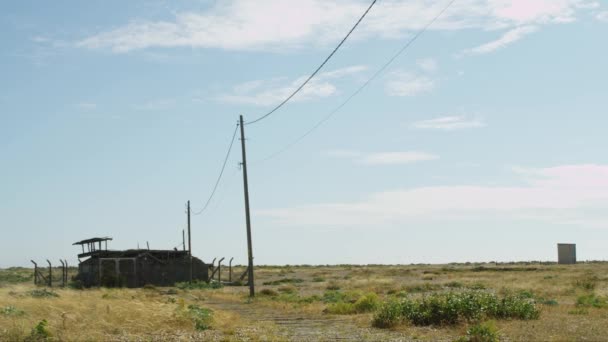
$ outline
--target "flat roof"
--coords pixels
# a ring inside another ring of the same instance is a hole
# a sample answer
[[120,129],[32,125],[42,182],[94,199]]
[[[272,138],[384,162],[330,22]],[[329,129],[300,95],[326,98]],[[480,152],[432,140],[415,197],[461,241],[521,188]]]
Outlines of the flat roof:
[[96,237],[94,238],[87,239],[77,242],[73,243],[73,245],[81,245],[90,243],[101,242],[103,241],[114,240],[110,237]]

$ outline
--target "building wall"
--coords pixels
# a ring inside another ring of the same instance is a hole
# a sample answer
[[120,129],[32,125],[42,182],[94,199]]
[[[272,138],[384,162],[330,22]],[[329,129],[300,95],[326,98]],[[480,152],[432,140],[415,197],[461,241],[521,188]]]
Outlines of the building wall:
[[576,245],[574,244],[558,244],[558,264],[576,264]]
[[[177,282],[189,281],[190,277],[190,264],[188,258],[175,259],[160,261],[154,258],[144,256],[133,258],[90,258],[79,264],[79,272],[77,279],[81,281],[85,287],[97,286],[118,287],[141,287],[148,284],[158,286],[172,286]],[[209,266],[197,258],[192,258],[193,280],[207,281],[209,276]]]

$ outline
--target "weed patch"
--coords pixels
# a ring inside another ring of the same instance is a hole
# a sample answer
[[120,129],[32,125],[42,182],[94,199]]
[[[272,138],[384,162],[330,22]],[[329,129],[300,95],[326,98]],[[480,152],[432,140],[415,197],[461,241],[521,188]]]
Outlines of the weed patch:
[[31,297],[38,298],[55,298],[60,296],[56,293],[52,291],[45,289],[36,289],[34,290],[28,292],[28,293]]
[[17,307],[11,306],[4,306],[1,311],[0,309],[0,314],[4,315],[5,316],[21,316],[25,314],[25,312],[16,308]]
[[213,321],[213,312],[209,309],[200,307],[196,305],[188,305],[188,312],[191,317],[194,324],[196,330],[206,330],[211,329],[211,325]]
[[590,294],[588,295],[583,295],[578,297],[576,305],[582,307],[589,307],[602,308],[607,306],[608,304],[607,299],[603,297],[596,296],[595,294]]
[[48,328],[48,322],[44,319],[43,319],[33,328],[32,329],[29,336],[25,339],[26,342],[35,341],[45,341],[49,339],[52,335]]
[[292,284],[305,282],[301,279],[297,278],[284,278],[282,279],[276,280],[274,281],[264,282],[263,285],[275,285]]
[[488,321],[488,322],[476,324],[469,328],[467,332],[466,336],[459,338],[456,342],[499,342],[499,333],[494,321]]
[[202,281],[194,281],[192,282],[179,282],[175,284],[175,287],[182,290],[206,289],[218,289],[223,288],[223,284],[216,282],[209,282],[209,283]]
[[[398,302],[398,310],[393,302],[383,305],[374,318],[372,325],[380,327],[395,323],[394,311],[397,310],[398,314],[397,321],[403,320],[419,326],[438,325],[453,325],[463,321],[477,321],[484,318],[507,319],[520,319],[524,320],[537,319],[541,313],[532,300],[518,296],[508,295],[500,298],[490,293],[474,291],[461,292],[439,293],[429,295],[417,300],[405,298]],[[387,316],[394,321],[385,322]],[[386,309],[389,313],[383,313]]]

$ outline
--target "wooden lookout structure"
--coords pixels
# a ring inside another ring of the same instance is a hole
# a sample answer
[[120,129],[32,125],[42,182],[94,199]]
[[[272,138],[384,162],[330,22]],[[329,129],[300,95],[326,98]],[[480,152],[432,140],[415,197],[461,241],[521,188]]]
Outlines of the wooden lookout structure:
[[107,243],[113,239],[109,237],[97,237],[76,242],[72,245],[81,245],[82,253],[78,254],[78,259],[87,258],[79,263],[77,279],[86,287],[99,286],[118,287],[141,287],[148,284],[159,286],[171,286],[178,282],[183,282],[193,280],[208,281],[210,265],[195,257],[191,257],[190,252],[185,250],[154,250],[146,249],[108,250]]

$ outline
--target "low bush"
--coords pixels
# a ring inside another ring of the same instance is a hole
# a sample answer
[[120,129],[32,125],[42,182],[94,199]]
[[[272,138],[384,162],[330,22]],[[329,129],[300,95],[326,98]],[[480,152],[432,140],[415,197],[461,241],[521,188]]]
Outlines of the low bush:
[[325,313],[341,315],[353,314],[357,312],[356,311],[354,304],[346,302],[335,302],[337,303],[332,303],[327,306],[327,307],[324,311]]
[[556,300],[552,299],[545,299],[539,302],[541,303],[541,304],[550,306],[554,306],[558,305],[558,302]]
[[213,312],[209,309],[200,307],[196,305],[188,305],[188,312],[190,315],[195,326],[195,330],[206,330],[210,329],[213,321]]
[[594,276],[588,276],[581,279],[578,279],[573,286],[583,289],[583,290],[592,291],[596,288],[596,283],[597,285],[598,278]]
[[390,328],[398,324],[402,320],[401,309],[401,302],[393,299],[386,302],[381,305],[380,308],[376,313],[373,318],[372,323],[373,326],[379,328]]
[[223,284],[216,282],[209,282],[209,283],[202,281],[195,281],[197,280],[190,282],[179,282],[175,284],[175,287],[182,290],[204,289],[218,289],[223,288]]
[[461,342],[499,342],[499,333],[494,321],[490,321],[474,325],[467,330],[466,336],[461,338],[456,341]]
[[354,304],[355,310],[357,313],[372,312],[378,308],[380,304],[378,297],[376,293],[370,292],[359,298]]
[[259,292],[260,295],[270,297],[278,296],[278,292],[275,291],[271,289],[267,288],[263,289]]
[[32,329],[29,336],[24,340],[27,342],[32,341],[45,341],[49,339],[52,335],[48,328],[48,322],[44,319],[43,319],[33,328]]
[[[416,300],[405,298],[398,302],[398,318],[392,321],[406,320],[417,326],[440,325],[452,325],[464,321],[476,321],[485,318],[508,319],[512,318],[525,320],[536,319],[541,315],[533,300],[513,295],[507,295],[501,298],[490,293],[475,291],[467,291],[465,292],[435,293]],[[382,306],[376,314],[373,324],[377,326],[385,325],[386,317],[394,318],[395,304],[391,302]],[[388,313],[382,312],[388,309]]]
[[341,287],[336,283],[335,282],[331,282],[327,285],[326,289],[328,290],[332,290],[337,291],[335,290],[340,290]]
[[445,287],[452,288],[461,288],[465,286],[461,283],[456,281],[452,281],[445,284],[444,285]]
[[315,277],[311,280],[314,282],[324,282],[325,280],[325,278],[321,277]]
[[293,294],[291,293],[297,293],[298,291],[296,287],[292,285],[285,285],[287,286],[282,286],[278,288],[279,293],[280,292]]
[[45,289],[36,289],[34,290],[28,292],[28,293],[31,297],[38,298],[49,298],[58,297],[60,296],[56,293],[52,291]]
[[303,281],[302,279],[296,278],[285,278],[281,279],[267,282],[264,282],[263,285],[281,285],[285,284],[302,283]]
[[576,305],[578,306],[585,307],[589,307],[602,308],[607,306],[608,304],[607,299],[603,297],[596,296],[595,294],[591,294],[587,295],[578,296]]
[[429,283],[422,283],[424,284],[420,284],[407,286],[403,288],[406,292],[411,293],[420,293],[436,291],[441,290],[441,285],[437,284]]
[[1,311],[0,309],[0,314],[4,315],[5,316],[21,316],[25,314],[25,312],[13,306],[4,306]]

